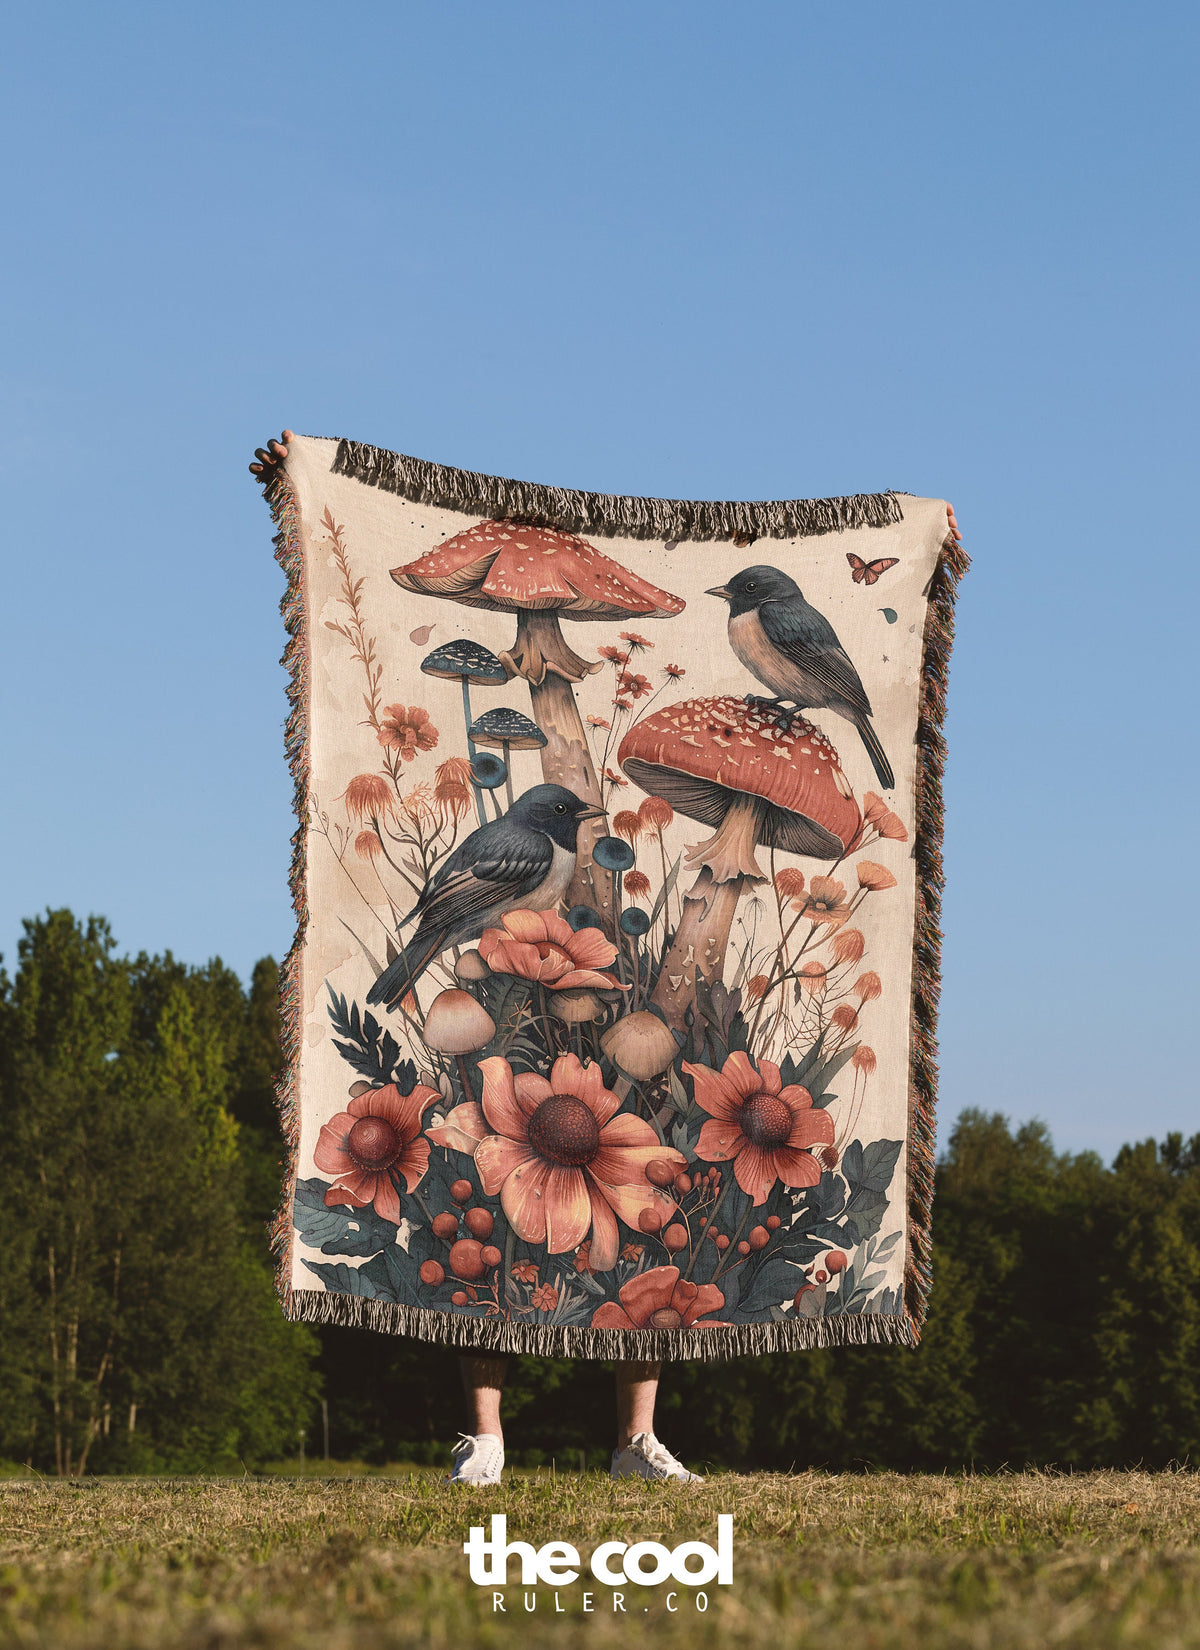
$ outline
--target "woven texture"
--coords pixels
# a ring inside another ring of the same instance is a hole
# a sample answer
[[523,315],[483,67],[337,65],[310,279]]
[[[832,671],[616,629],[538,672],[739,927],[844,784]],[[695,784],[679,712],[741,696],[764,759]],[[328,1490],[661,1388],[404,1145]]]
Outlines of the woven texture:
[[928,1299],[934,1120],[945,693],[955,590],[967,559],[947,538],[944,503],[889,493],[763,503],[686,502],[586,494],[453,470],[352,442],[297,438],[268,490],[283,569],[292,709],[286,737],[297,809],[292,875],[298,930],[284,973],[288,1174],[276,1227],[281,1295],[287,1314],[485,1349],[603,1358],[703,1358],[841,1344],[916,1343]]

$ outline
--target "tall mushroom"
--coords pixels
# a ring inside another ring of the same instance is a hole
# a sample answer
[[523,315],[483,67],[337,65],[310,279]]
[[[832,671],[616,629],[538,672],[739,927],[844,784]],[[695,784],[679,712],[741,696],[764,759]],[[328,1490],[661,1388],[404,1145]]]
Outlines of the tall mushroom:
[[475,744],[501,749],[506,770],[506,791],[508,806],[512,807],[514,801],[510,753],[512,749],[522,750],[543,749],[547,743],[547,737],[537,725],[522,713],[505,706],[498,706],[484,713],[468,728],[468,736]]
[[[420,668],[425,674],[461,682],[464,719],[470,756],[473,764],[476,752],[471,734],[472,720],[469,691],[470,685],[497,686],[507,682],[508,675],[502,662],[485,647],[466,639],[457,639],[436,649],[423,660]],[[479,823],[483,825],[486,821],[481,787],[473,774],[472,779]]]
[[687,851],[687,863],[699,873],[684,898],[682,915],[651,998],[671,1026],[682,1031],[696,994],[697,974],[711,984],[721,979],[728,940],[738,900],[747,887],[766,880],[754,850],[770,845],[798,855],[835,860],[848,850],[860,833],[863,820],[832,744],[808,722],[797,718],[784,733],[775,718],[733,696],[686,700],[649,714],[627,732],[617,756],[626,774],[646,792],[665,798],[680,813],[716,828],[714,836]]
[[[412,563],[393,569],[390,576],[404,589],[519,615],[514,647],[500,655],[510,675],[524,677],[529,685],[534,719],[548,738],[541,757],[545,781],[562,784],[593,805],[602,805],[602,796],[572,686],[603,665],[583,659],[565,644],[559,620],[604,621],[643,619],[682,612],[685,602],[636,575],[573,534],[506,521],[486,521],[454,536]],[[611,875],[592,863],[591,846],[606,827],[600,819],[580,825],[576,874],[567,893],[567,904],[587,903],[599,910],[606,928],[612,928]]]

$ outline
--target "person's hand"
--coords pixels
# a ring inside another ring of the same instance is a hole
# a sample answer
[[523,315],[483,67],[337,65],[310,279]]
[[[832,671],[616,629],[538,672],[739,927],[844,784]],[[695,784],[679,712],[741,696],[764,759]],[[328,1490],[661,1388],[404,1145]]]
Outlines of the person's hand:
[[289,452],[287,444],[293,440],[293,432],[285,429],[282,433],[279,441],[271,439],[265,448],[261,447],[255,450],[255,462],[251,462],[249,466],[250,472],[258,479],[265,482],[274,474]]
[[[949,529],[956,542],[961,543],[962,535],[957,522],[954,507],[950,502],[946,505]],[[284,432],[286,440],[291,438],[289,432]]]

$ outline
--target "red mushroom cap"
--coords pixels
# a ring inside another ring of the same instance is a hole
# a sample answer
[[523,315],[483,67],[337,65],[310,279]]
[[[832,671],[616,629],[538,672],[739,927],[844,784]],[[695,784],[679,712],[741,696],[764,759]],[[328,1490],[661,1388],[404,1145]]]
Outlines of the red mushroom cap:
[[775,718],[733,696],[691,699],[653,711],[629,729],[620,746],[617,759],[627,775],[647,793],[665,798],[676,810],[707,825],[719,827],[738,795],[758,797],[767,803],[758,827],[758,844],[817,858],[841,857],[861,833],[862,817],[833,745],[811,724],[798,717],[784,733]]
[[584,620],[610,620],[680,613],[685,602],[639,577],[573,534],[502,521],[483,522],[454,536],[411,563],[391,570],[391,577],[406,590],[451,598],[467,605],[504,611],[555,610],[563,617]]

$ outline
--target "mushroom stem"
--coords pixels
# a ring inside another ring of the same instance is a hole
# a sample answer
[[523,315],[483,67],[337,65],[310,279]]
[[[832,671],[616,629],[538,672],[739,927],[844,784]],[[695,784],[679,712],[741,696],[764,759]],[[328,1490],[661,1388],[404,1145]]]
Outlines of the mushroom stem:
[[514,797],[511,767],[510,740],[502,740],[502,755],[506,768],[506,796],[508,808],[512,809],[514,802]]
[[753,855],[765,802],[756,796],[738,795],[714,837],[688,851],[689,865],[700,864],[700,871],[690,890],[684,896],[681,920],[666,955],[651,1000],[674,1030],[685,1031],[687,1011],[695,1004],[697,977],[702,977],[710,985],[723,979],[724,961],[737,904],[746,889],[765,879]]
[[473,721],[469,695],[469,679],[465,674],[461,679],[463,708],[469,755],[472,766],[472,787],[475,797],[478,820],[481,828],[487,821],[482,789],[474,777],[473,765],[476,757],[476,748],[470,732]]
[[[548,739],[540,754],[545,782],[561,784],[592,806],[603,806],[601,792],[572,685],[601,664],[592,665],[576,656],[563,641],[557,615],[552,611],[523,611],[519,618],[517,640],[511,653],[501,655],[506,667],[528,680],[533,718]],[[599,913],[605,933],[614,936],[612,875],[591,860],[594,842],[608,831],[604,818],[581,821],[578,832],[576,869],[565,897],[566,905],[587,904]]]

